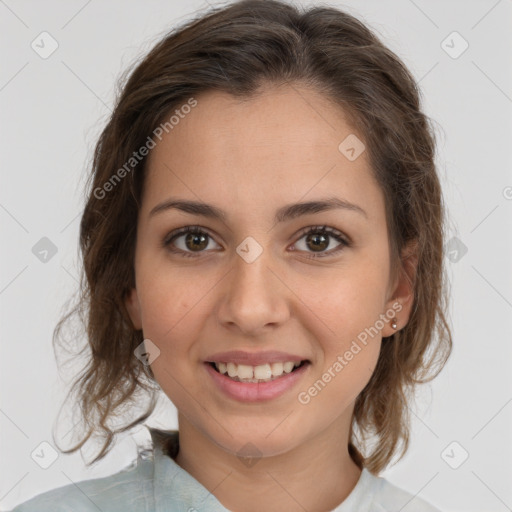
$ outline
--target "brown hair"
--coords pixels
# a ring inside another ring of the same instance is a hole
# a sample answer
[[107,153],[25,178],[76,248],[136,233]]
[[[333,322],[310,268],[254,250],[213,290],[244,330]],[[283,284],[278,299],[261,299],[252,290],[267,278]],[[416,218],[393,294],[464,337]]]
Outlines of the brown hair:
[[[401,444],[400,459],[406,452],[409,440],[409,404],[415,384],[429,381],[439,373],[452,351],[452,338],[445,314],[448,306],[447,280],[444,267],[444,205],[434,162],[435,144],[431,122],[420,110],[420,93],[413,78],[399,59],[360,20],[335,8],[319,6],[303,11],[287,3],[273,0],[244,0],[213,10],[172,31],[151,50],[123,84],[113,112],[97,143],[88,183],[87,199],[80,226],[80,248],[83,259],[79,300],[72,310],[59,321],[54,333],[54,342],[60,337],[64,322],[77,313],[86,327],[89,353],[87,364],[73,384],[85,429],[80,442],[66,452],[78,450],[93,436],[99,435],[104,443],[94,463],[108,452],[116,434],[143,422],[154,409],[158,387],[149,366],[140,363],[133,351],[143,340],[143,333],[134,329],[124,303],[129,290],[135,286],[134,259],[137,220],[144,180],[146,158],[140,160],[105,194],[105,184],[122,168],[170,113],[199,93],[216,89],[240,98],[250,98],[264,85],[299,83],[315,90],[343,108],[354,128],[363,136],[375,177],[385,196],[393,278],[404,268],[400,255],[407,242],[417,243],[418,263],[414,283],[414,307],[407,325],[383,341],[377,366],[368,384],[356,399],[350,435],[349,453],[358,464],[377,474],[388,465]],[[130,405],[136,405],[140,391],[150,394],[149,406],[129,421],[113,424]],[[367,440],[378,439],[373,448],[368,451]]]

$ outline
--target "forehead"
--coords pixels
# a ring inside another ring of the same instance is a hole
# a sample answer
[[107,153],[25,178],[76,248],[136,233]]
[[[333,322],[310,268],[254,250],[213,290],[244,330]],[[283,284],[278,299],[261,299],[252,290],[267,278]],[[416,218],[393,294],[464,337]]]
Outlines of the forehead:
[[370,217],[382,215],[384,204],[382,194],[373,177],[365,150],[352,162],[338,147],[349,137],[362,138],[348,122],[343,110],[313,90],[297,86],[288,85],[265,89],[253,98],[239,99],[220,91],[210,91],[197,96],[197,105],[181,117],[149,154],[142,210],[146,215],[155,204],[169,196],[198,200],[219,205],[225,209],[243,210],[268,215],[281,204],[335,195],[361,205]]

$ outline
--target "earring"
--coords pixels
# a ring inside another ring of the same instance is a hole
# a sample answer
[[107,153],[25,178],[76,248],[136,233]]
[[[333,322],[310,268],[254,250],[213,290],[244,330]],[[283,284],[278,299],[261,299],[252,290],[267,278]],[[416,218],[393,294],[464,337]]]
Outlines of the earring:
[[[392,320],[391,325],[392,328],[396,330],[397,328],[397,320],[395,316]],[[398,299],[394,299],[395,301]]]

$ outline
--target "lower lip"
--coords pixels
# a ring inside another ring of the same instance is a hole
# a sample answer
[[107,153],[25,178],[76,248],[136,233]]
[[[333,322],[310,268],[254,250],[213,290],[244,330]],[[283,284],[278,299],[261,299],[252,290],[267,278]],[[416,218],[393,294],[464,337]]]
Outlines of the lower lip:
[[208,363],[204,363],[207,370],[216,384],[225,394],[234,399],[245,402],[259,402],[273,399],[282,395],[287,391],[293,388],[303,375],[308,371],[309,363],[305,364],[288,374],[284,374],[280,377],[274,380],[268,382],[254,383],[247,383],[235,381],[225,375],[218,372]]

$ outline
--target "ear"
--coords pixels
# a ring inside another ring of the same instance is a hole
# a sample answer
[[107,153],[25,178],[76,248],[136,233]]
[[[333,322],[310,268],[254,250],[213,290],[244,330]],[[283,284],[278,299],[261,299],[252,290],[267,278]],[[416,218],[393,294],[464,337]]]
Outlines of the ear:
[[[388,337],[404,327],[408,323],[411,313],[414,300],[414,286],[418,262],[418,245],[417,240],[413,240],[402,250],[401,259],[403,267],[399,272],[386,305],[389,320],[382,330],[382,337]],[[396,318],[397,329],[394,329],[391,325]],[[395,315],[391,317],[393,311]]]
[[125,305],[130,317],[135,330],[141,330],[142,328],[140,305],[137,293],[136,288],[132,288],[130,292],[125,299]]

